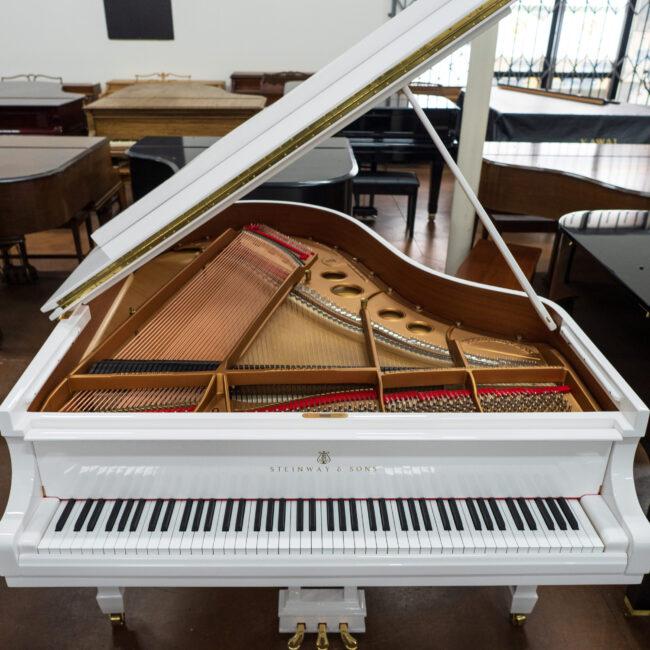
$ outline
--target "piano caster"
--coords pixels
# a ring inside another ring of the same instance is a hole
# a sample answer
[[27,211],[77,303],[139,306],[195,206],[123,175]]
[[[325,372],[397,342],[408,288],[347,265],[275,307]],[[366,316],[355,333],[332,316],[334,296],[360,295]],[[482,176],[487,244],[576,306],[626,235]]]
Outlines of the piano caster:
[[511,623],[513,627],[523,627],[527,621],[527,617],[525,614],[521,614],[511,613]]
[[348,632],[348,623],[340,623],[339,628],[341,639],[346,650],[358,650],[358,643],[356,639]]
[[125,626],[125,616],[124,611],[120,613],[113,613],[109,614],[109,620],[113,628],[120,628]]
[[287,646],[289,650],[299,650],[303,644],[305,633],[305,623],[298,623],[297,626],[296,632],[289,640]]
[[327,631],[327,623],[318,623],[318,629],[316,643],[316,648],[319,650],[327,650],[329,647],[329,642],[326,631]]

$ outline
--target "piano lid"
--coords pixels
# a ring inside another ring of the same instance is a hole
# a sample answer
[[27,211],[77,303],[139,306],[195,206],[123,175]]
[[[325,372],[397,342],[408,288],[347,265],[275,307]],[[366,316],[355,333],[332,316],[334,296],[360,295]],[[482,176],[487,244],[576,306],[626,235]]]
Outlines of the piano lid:
[[54,318],[81,302],[87,302],[261,184],[300,155],[336,133],[347,124],[390,95],[504,15],[515,0],[420,0],[410,6],[278,101],[248,120],[220,140],[163,184],[121,213],[93,234],[97,246],[42,308]]

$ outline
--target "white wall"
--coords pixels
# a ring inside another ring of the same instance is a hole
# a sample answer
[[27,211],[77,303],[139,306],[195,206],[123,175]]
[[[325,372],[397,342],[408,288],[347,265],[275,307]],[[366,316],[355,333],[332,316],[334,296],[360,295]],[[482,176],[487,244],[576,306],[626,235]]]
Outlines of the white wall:
[[191,74],[194,79],[222,79],[228,81],[232,71],[315,71],[388,19],[390,0],[172,0],[175,41],[121,41],[108,39],[102,0],[0,0],[0,76],[24,73],[41,73],[59,76],[70,82],[102,82],[114,78],[133,78],[136,73],[170,72],[178,74]]

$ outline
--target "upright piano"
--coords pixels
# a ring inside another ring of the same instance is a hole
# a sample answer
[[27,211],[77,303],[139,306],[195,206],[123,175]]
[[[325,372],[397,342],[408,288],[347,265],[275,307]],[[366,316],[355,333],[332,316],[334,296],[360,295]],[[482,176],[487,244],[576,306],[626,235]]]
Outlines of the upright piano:
[[520,625],[535,604],[538,584],[618,584],[639,582],[650,566],[650,526],[639,505],[632,478],[634,452],[648,420],[648,409],[563,309],[545,300],[551,318],[542,321],[525,294],[454,279],[416,264],[356,221],[332,210],[296,203],[238,200],[304,152],[335,133],[506,13],[508,0],[420,0],[284,97],[231,133],[92,235],[97,246],[44,306],[59,323],[0,408],[0,425],[12,458],[12,483],[8,506],[0,524],[0,568],[10,586],[96,586],[99,605],[115,624],[124,624],[123,588],[133,586],[280,586],[280,631],[294,633],[289,646],[298,649],[306,633],[317,632],[319,647],[327,647],[326,633],[340,631],[345,647],[356,647],[350,635],[365,630],[366,601],[360,586],[504,585],[512,588],[512,620]]

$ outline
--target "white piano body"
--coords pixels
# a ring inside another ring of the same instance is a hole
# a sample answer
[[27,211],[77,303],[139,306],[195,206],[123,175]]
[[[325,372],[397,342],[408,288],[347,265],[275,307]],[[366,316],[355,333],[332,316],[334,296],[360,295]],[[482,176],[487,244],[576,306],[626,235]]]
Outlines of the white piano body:
[[[132,273],[196,231],[217,237],[229,227],[261,221],[290,235],[324,241],[330,228],[346,235],[340,246],[361,255],[380,249],[412,280],[395,279],[396,292],[406,295],[419,283],[424,307],[444,298],[428,295],[428,286],[459,294],[457,320],[464,322],[468,296],[496,307],[482,310],[487,329],[512,337],[519,324],[528,340],[542,337],[543,326],[521,293],[479,286],[441,275],[418,265],[345,215],[298,204],[242,202],[224,211],[257,184],[395,90],[506,11],[509,2],[421,0],[281,100],[257,115],[94,234],[98,245],[44,308],[62,318],[0,408],[0,428],[11,453],[12,481],[9,503],[0,524],[0,570],[10,586],[96,586],[104,612],[122,613],[121,589],[131,586],[220,586],[345,587],[341,601],[358,605],[349,625],[362,630],[363,599],[352,590],[358,586],[508,585],[516,589],[511,612],[525,614],[533,608],[536,584],[635,584],[650,568],[650,527],[637,501],[632,474],[634,452],[647,424],[648,409],[566,313],[545,300],[558,326],[553,343],[568,357],[600,408],[555,413],[403,412],[335,414],[206,412],[65,412],[36,405],[54,390],[60,367],[77,365],[109,308],[104,297],[115,298]],[[300,597],[294,592],[284,600],[285,626],[304,617],[312,628],[323,617],[300,612]],[[503,304],[511,311],[495,316]]]

